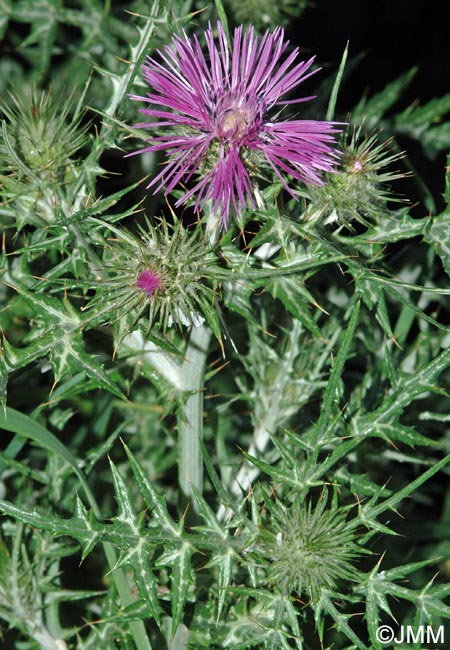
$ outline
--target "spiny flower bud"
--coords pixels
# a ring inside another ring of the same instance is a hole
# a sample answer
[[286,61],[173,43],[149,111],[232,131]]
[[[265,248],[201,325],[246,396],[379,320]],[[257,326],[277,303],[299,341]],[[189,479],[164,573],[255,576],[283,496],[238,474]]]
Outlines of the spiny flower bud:
[[289,17],[299,17],[308,4],[308,0],[278,0],[276,3],[271,0],[227,0],[227,3],[237,23],[250,23],[258,27],[265,27],[269,25],[285,25],[288,21]]
[[336,222],[351,228],[354,221],[368,226],[386,214],[386,207],[389,202],[402,200],[392,194],[386,184],[396,179],[404,177],[405,173],[388,171],[387,166],[403,157],[402,153],[388,153],[389,141],[377,144],[378,134],[372,134],[361,139],[360,128],[353,131],[349,141],[348,133],[343,135],[341,165],[333,174],[326,174],[325,185],[318,187],[309,186],[308,191],[311,200],[310,211],[315,214],[320,214],[322,220],[326,223]]
[[358,572],[351,563],[361,552],[355,541],[354,527],[347,521],[345,508],[338,508],[334,503],[327,509],[327,498],[324,494],[318,504],[314,508],[311,503],[297,503],[286,509],[281,506],[274,524],[274,542],[265,546],[266,557],[271,561],[269,576],[282,592],[287,593],[294,591],[299,595],[305,594],[313,602],[318,602],[322,588],[335,592],[337,582],[357,579]]
[[50,93],[43,93],[39,96],[36,90],[28,97],[12,97],[10,105],[3,105],[0,110],[4,117],[0,142],[0,161],[3,198],[14,204],[19,229],[28,223],[43,225],[54,219],[54,204],[60,202],[61,188],[68,184],[75,174],[72,156],[86,143],[86,129],[80,125],[80,117],[70,117],[70,100],[65,102],[54,99]]
[[171,325],[184,326],[198,325],[206,320],[219,339],[220,329],[214,305],[216,279],[221,275],[216,256],[200,228],[188,230],[179,222],[172,226],[162,219],[158,226],[153,226],[146,220],[145,228],[139,226],[139,238],[129,232],[109,226],[114,235],[105,251],[105,266],[101,273],[104,277],[98,286],[96,296],[88,305],[92,315],[91,319],[98,323],[109,323],[113,325],[117,344],[138,325],[147,333],[152,329],[163,334]]

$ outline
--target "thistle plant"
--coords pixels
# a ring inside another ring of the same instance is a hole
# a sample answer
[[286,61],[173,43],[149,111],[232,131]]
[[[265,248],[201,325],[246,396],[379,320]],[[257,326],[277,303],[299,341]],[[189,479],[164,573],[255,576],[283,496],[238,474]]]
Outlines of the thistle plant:
[[2,107],[3,119],[3,135],[0,153],[2,164],[2,191],[3,199],[7,205],[13,203],[16,213],[20,215],[19,228],[29,224],[44,227],[54,219],[55,208],[61,201],[65,186],[74,176],[74,161],[76,153],[87,143],[86,128],[81,123],[79,114],[71,115],[69,102],[61,104],[61,98],[53,97],[50,91],[39,93],[34,88],[29,95],[18,96],[12,95],[10,104]]
[[1,274],[0,413],[0,635],[4,648],[71,650],[127,648],[173,650],[383,649],[388,625],[398,640],[410,625],[417,649],[425,629],[447,642],[450,615],[448,577],[449,347],[450,183],[436,158],[432,172],[446,185],[442,198],[416,170],[450,146],[449,96],[408,104],[402,93],[414,77],[410,70],[375,93],[366,93],[349,112],[344,100],[354,67],[366,65],[351,48],[316,67],[314,43],[295,42],[299,23],[290,20],[306,3],[216,2],[206,7],[190,1],[74,2],[69,3],[3,3],[0,19],[5,55],[0,64],[2,93],[0,155]]

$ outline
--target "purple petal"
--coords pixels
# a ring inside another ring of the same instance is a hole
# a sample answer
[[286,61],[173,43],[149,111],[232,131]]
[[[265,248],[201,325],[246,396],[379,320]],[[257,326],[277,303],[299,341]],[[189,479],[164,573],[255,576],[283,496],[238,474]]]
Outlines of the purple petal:
[[242,26],[235,28],[231,51],[222,24],[218,21],[216,37],[211,26],[205,31],[206,57],[196,36],[188,37],[185,32],[174,37],[171,45],[158,52],[158,59],[149,57],[143,66],[144,78],[152,89],[146,96],[130,95],[131,99],[145,103],[150,108],[142,108],[140,112],[150,117],[150,121],[138,123],[136,127],[160,131],[145,146],[135,153],[166,151],[166,163],[148,185],[169,194],[180,182],[186,183],[195,176],[194,185],[184,193],[175,205],[184,204],[194,199],[194,208],[201,210],[209,200],[226,228],[231,211],[239,217],[249,206],[255,207],[254,190],[245,152],[249,150],[260,151],[290,194],[289,178],[306,183],[323,184],[322,173],[334,171],[338,158],[335,140],[340,125],[323,121],[300,120],[270,121],[270,112],[274,105],[300,103],[314,98],[310,96],[287,100],[282,98],[318,70],[311,70],[314,60],[298,61],[298,47],[285,56],[289,41],[285,40],[283,30],[279,27],[258,37],[251,26],[245,32]]

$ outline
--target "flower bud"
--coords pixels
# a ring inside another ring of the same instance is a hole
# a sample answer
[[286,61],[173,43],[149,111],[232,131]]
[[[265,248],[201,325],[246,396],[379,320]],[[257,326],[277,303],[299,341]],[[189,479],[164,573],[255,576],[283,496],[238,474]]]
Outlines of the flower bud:
[[164,334],[173,324],[179,327],[197,325],[206,319],[217,335],[219,327],[215,320],[215,273],[219,271],[216,257],[200,228],[187,230],[178,221],[173,228],[162,220],[156,228],[146,220],[145,228],[140,227],[138,237],[124,230],[120,230],[110,226],[115,235],[105,250],[105,267],[102,272],[105,277],[98,285],[96,295],[89,305],[93,319],[100,323],[109,323],[113,325],[117,344],[138,325],[147,333],[152,329]]
[[266,556],[271,561],[269,576],[282,592],[289,593],[294,590],[299,596],[306,595],[314,602],[319,601],[321,589],[336,590],[336,583],[341,580],[356,580],[357,572],[351,563],[361,552],[355,542],[355,537],[353,528],[346,518],[346,508],[339,508],[334,504],[328,508],[326,494],[314,508],[311,503],[296,503],[289,508],[281,507],[275,522],[273,533],[274,541],[264,547]]
[[80,118],[69,118],[69,101],[55,100],[50,93],[43,93],[39,96],[36,90],[28,97],[12,97],[11,105],[3,105],[1,111],[5,117],[0,144],[0,161],[2,168],[2,196],[12,203],[16,213],[18,229],[27,224],[42,225],[51,222],[54,217],[55,205],[61,204],[61,190],[74,178],[75,170],[72,157],[86,143],[86,129],[80,125]]
[[311,200],[310,209],[311,213],[320,215],[325,223],[337,222],[342,225],[352,228],[352,223],[358,222],[368,226],[385,216],[388,202],[402,200],[392,195],[387,184],[394,180],[405,176],[406,174],[387,170],[388,166],[402,157],[402,153],[388,153],[389,141],[379,144],[377,133],[360,138],[360,129],[354,131],[349,141],[348,134],[343,135],[341,164],[335,173],[327,173],[322,186],[309,186],[308,191]]

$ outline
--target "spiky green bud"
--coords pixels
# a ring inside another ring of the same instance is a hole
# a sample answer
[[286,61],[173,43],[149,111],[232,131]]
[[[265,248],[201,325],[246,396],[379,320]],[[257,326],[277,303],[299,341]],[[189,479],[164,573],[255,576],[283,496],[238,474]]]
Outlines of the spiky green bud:
[[55,205],[60,205],[64,189],[74,176],[73,156],[86,143],[86,128],[81,125],[80,116],[70,117],[70,99],[64,100],[53,97],[51,93],[42,92],[39,96],[35,90],[30,96],[13,96],[10,103],[2,106],[1,112],[3,117],[0,141],[0,168],[3,199],[14,205],[19,229],[25,224],[44,225],[54,220]]
[[361,128],[353,131],[351,136],[344,132],[341,147],[342,155],[340,168],[334,173],[327,173],[324,177],[326,184],[318,187],[310,186],[309,191],[311,201],[310,208],[312,213],[319,214],[325,223],[336,222],[351,228],[353,223],[358,222],[367,225],[376,222],[377,218],[385,215],[387,203],[402,200],[392,194],[388,184],[396,179],[404,177],[405,173],[388,170],[390,165],[401,158],[403,153],[389,153],[389,142],[378,143],[378,133],[361,138]]
[[314,508],[311,503],[295,503],[289,508],[280,507],[279,513],[274,522],[274,541],[265,547],[265,553],[270,562],[269,576],[281,591],[287,593],[294,591],[299,595],[305,595],[313,602],[317,602],[323,589],[335,592],[338,581],[356,580],[358,574],[352,562],[362,553],[356,543],[354,527],[348,522],[346,509],[340,508],[334,503],[327,508],[327,499],[324,495]]
[[138,325],[146,332],[165,333],[168,328],[174,325],[179,327],[197,325],[206,320],[218,337],[220,330],[214,305],[216,280],[221,276],[217,258],[201,228],[187,229],[179,221],[172,227],[163,219],[156,227],[145,220],[145,227],[139,227],[139,238],[127,231],[110,227],[114,234],[105,251],[105,267],[101,270],[102,280],[98,285],[96,295],[89,305],[94,319],[113,325],[117,344]]

